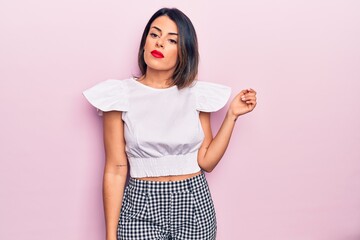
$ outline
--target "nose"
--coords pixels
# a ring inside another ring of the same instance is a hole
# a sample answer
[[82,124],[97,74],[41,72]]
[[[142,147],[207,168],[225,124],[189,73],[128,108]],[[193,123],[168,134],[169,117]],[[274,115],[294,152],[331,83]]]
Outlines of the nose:
[[159,38],[156,42],[156,46],[161,48],[165,48],[164,47],[163,41]]

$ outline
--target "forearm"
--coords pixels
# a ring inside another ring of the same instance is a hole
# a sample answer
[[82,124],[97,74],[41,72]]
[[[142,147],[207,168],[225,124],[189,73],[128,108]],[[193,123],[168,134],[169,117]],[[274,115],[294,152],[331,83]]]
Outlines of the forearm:
[[125,166],[118,172],[120,173],[107,172],[105,167],[103,179],[103,198],[104,210],[106,229],[106,239],[108,240],[117,239],[117,227],[120,215],[120,211],[122,204],[122,200],[126,181],[127,171],[127,167]]
[[201,164],[202,167],[205,171],[210,172],[214,169],[221,159],[225,152],[227,148],[234,128],[236,120],[236,117],[232,115],[228,112],[225,117],[223,122],[218,132],[214,138],[209,145]]

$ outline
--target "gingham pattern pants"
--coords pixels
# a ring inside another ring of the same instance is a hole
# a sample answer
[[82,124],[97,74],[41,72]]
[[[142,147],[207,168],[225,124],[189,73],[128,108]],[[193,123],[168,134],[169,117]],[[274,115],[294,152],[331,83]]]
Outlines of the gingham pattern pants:
[[185,180],[168,182],[146,181],[130,178],[129,182],[124,192],[124,196],[118,225],[117,234],[118,240],[170,240],[214,240],[216,236],[216,217],[213,203],[206,179],[204,173]]

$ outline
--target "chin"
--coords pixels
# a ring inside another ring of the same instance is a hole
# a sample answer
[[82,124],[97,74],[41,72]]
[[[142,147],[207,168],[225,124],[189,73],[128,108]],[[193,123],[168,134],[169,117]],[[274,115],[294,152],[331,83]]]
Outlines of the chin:
[[147,68],[150,68],[154,70],[161,71],[166,71],[175,70],[176,63],[170,64],[167,62],[161,61],[164,59],[157,59],[151,56],[147,57],[148,56],[144,56],[144,60],[147,66]]
[[158,62],[157,63],[153,63],[149,62],[151,63],[146,62],[148,70],[149,69],[150,69],[158,71],[168,71],[175,70],[175,66],[168,66]]
[[152,70],[155,71],[174,71],[175,68],[171,68],[159,67],[153,67],[148,65],[147,68]]

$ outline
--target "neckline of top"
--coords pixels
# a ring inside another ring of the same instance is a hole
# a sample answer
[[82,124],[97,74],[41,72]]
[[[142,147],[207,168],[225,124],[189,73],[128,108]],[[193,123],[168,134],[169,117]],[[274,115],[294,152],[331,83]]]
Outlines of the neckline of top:
[[133,77],[130,79],[134,81],[133,82],[137,83],[136,84],[141,86],[145,88],[157,91],[164,91],[176,88],[178,87],[176,85],[165,88],[157,88],[151,87],[140,82],[137,79]]

